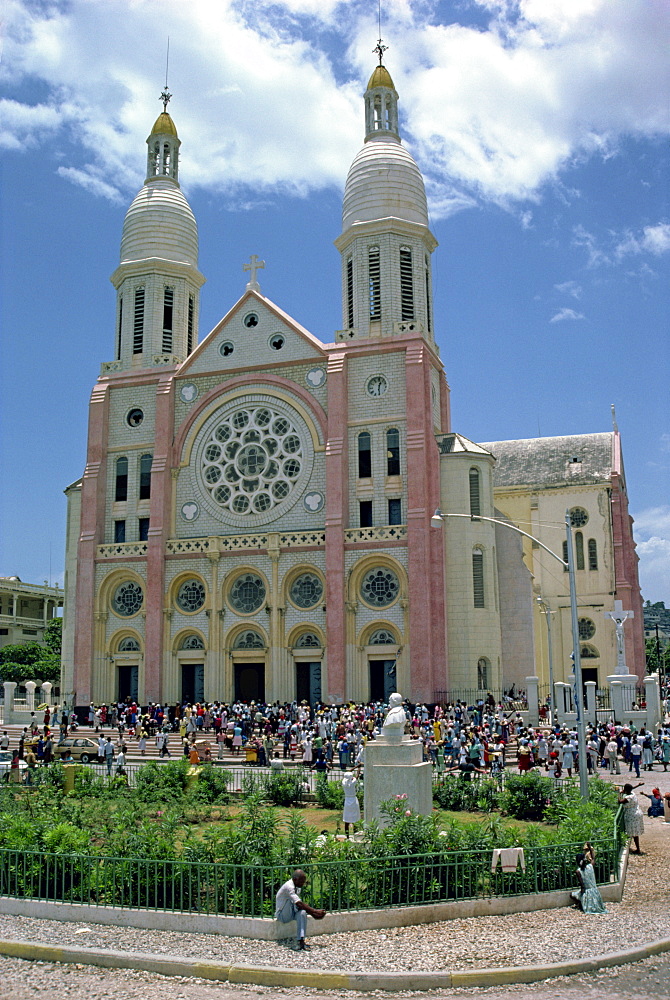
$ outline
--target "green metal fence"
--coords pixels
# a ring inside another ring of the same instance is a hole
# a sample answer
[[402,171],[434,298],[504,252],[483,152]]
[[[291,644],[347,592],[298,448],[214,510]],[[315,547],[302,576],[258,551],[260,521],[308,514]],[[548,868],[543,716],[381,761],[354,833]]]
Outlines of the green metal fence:
[[[99,856],[95,857],[2,849],[0,853],[0,896],[112,907],[257,917],[273,916],[276,890],[291,874],[286,866],[247,866],[230,864]],[[329,911],[372,909],[569,889],[575,886],[575,856],[582,845],[564,844],[525,848],[525,869],[506,874],[499,867],[492,871],[492,851],[436,851],[432,854],[399,856],[365,856],[305,865],[309,879],[304,899]],[[599,885],[616,880],[621,850],[621,813],[619,809],[611,836],[596,843],[596,877]]]

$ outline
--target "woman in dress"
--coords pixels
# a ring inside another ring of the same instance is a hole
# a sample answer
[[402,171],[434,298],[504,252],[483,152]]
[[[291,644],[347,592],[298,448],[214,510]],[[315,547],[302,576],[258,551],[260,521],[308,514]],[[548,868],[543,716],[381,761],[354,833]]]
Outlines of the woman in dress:
[[584,913],[602,914],[607,912],[600,893],[597,887],[593,864],[595,859],[594,851],[590,843],[585,843],[584,848],[584,853],[577,855],[577,876],[581,887],[571,893],[571,897],[581,908]]
[[360,805],[356,794],[358,777],[361,772],[357,769],[354,771],[346,772],[342,779],[342,784],[344,791],[344,801],[343,818],[345,834],[349,839],[349,827],[351,823],[352,829],[360,820],[361,815],[360,810]]
[[644,831],[644,826],[643,815],[636,796],[633,790],[645,783],[640,782],[634,786],[629,783],[625,784],[618,800],[620,804],[624,807],[623,819],[625,832],[628,837],[633,839],[636,849],[630,853],[641,854],[639,837]]

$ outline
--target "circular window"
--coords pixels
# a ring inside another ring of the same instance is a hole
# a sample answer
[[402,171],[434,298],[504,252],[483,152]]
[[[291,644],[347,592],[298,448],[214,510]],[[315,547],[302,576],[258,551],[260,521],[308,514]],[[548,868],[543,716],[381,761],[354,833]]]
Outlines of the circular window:
[[302,608],[311,608],[319,603],[323,595],[323,585],[321,579],[313,573],[303,573],[295,579],[290,589],[290,596],[293,603]]
[[139,408],[134,408],[129,411],[126,419],[129,426],[131,427],[135,427],[139,426],[142,422],[144,418],[143,411]]
[[285,338],[280,334],[275,334],[269,338],[268,342],[271,349],[277,351],[281,350],[285,342]]
[[265,586],[261,578],[255,574],[247,573],[237,578],[230,591],[229,602],[233,609],[244,614],[249,614],[258,610],[264,602],[266,593]]
[[594,622],[588,618],[579,618],[578,623],[579,638],[582,640],[589,640],[595,635],[596,629]]
[[219,348],[219,353],[224,357],[229,357],[234,351],[234,346],[232,342],[226,341],[221,344]]
[[570,521],[571,525],[576,528],[585,526],[588,522],[589,518],[587,511],[580,507],[574,507],[569,511]]
[[191,383],[186,383],[181,387],[179,395],[182,401],[186,403],[192,402],[198,396],[198,390],[195,384]]
[[366,386],[366,390],[369,395],[375,397],[379,397],[386,393],[388,386],[386,378],[382,375],[375,375],[368,379]]
[[118,586],[111,601],[113,611],[119,615],[124,617],[128,617],[133,615],[140,611],[143,603],[143,592],[141,587],[133,581],[127,581]]
[[177,606],[183,611],[187,613],[193,613],[199,610],[205,604],[205,588],[201,581],[194,579],[189,579],[182,584],[179,589],[177,594],[176,601]]
[[395,601],[399,594],[400,586],[398,578],[392,570],[379,568],[369,571],[364,577],[361,586],[361,597],[370,605],[377,607],[387,606]]
[[293,493],[305,465],[305,455],[300,431],[287,416],[266,404],[256,404],[232,410],[223,418],[211,425],[200,452],[200,479],[216,505],[240,516],[266,513],[280,504]]
[[243,321],[243,325],[247,328],[253,328],[257,326],[259,322],[259,316],[255,313],[251,312],[244,317]]

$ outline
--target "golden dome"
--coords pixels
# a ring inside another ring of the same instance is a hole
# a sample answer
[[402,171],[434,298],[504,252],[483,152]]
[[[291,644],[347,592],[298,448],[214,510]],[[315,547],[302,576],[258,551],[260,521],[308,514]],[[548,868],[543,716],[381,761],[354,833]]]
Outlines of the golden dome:
[[178,139],[177,131],[171,116],[165,111],[159,115],[154,124],[151,131],[151,135],[158,134],[167,135],[171,135]]
[[395,90],[392,79],[387,69],[382,65],[378,65],[373,72],[368,83],[368,90],[380,87],[386,87]]

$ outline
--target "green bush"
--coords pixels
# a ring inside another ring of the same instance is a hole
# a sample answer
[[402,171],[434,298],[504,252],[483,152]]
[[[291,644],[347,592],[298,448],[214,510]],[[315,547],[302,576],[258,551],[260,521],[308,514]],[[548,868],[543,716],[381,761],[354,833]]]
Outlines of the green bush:
[[230,772],[210,764],[202,764],[198,770],[198,779],[192,790],[194,796],[210,803],[225,803],[229,799],[228,786],[232,776]]
[[299,767],[294,770],[268,774],[263,781],[263,788],[266,798],[275,805],[283,807],[297,806],[303,801],[305,793],[304,776],[303,769]]
[[510,815],[519,820],[542,821],[545,816],[554,791],[551,779],[535,772],[522,775],[508,775],[500,802],[501,808]]
[[452,774],[444,777],[433,789],[433,798],[442,809],[453,811],[476,811],[489,812],[498,807],[498,801],[500,794],[500,788],[498,783],[495,779],[487,778],[468,780],[461,774]]
[[335,810],[342,810],[344,803],[344,790],[340,781],[329,781],[325,773],[320,773],[317,778],[315,791],[317,802],[321,808]]

